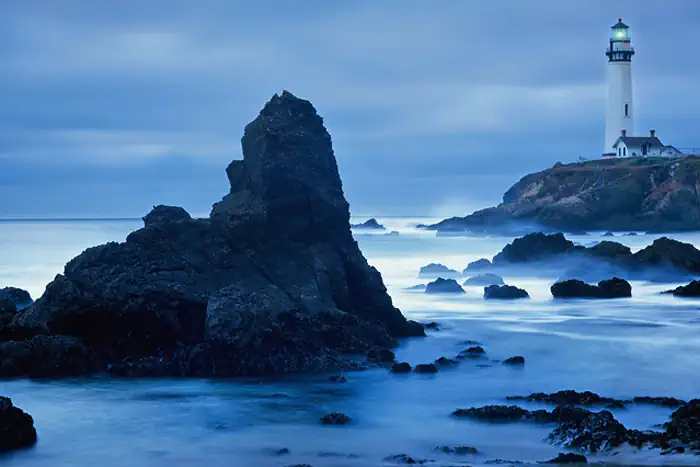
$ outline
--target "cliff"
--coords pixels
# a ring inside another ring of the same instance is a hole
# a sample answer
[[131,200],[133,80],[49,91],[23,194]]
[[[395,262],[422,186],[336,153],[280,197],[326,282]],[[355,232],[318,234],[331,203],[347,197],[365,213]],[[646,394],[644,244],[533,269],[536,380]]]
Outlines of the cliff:
[[689,156],[675,159],[653,158],[634,158],[591,161],[571,164],[557,164],[552,168],[525,176],[506,192],[500,205],[478,211],[465,217],[449,218],[427,228],[441,232],[508,233],[547,230],[579,231],[584,230],[614,230],[676,231],[700,229],[700,157]]

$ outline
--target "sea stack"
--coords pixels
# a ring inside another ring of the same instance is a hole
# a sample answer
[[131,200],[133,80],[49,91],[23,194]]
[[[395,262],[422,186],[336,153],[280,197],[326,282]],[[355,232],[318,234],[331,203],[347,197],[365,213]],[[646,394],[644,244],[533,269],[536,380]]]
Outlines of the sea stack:
[[[262,375],[309,371],[334,371],[356,368],[359,364],[345,356],[394,345],[396,337],[425,335],[421,325],[407,320],[392,303],[378,270],[368,265],[350,231],[349,206],[345,199],[330,137],[312,104],[285,91],[272,97],[254,121],[247,125],[242,139],[243,159],[232,161],[226,170],[231,191],[214,206],[208,219],[192,219],[183,208],[158,206],[144,218],[145,226],[129,235],[124,243],[111,243],[91,248],[69,262],[34,305],[20,313],[13,323],[34,334],[67,335],[80,340],[94,358],[96,368],[126,375],[219,376]],[[33,368],[23,368],[28,375]]]

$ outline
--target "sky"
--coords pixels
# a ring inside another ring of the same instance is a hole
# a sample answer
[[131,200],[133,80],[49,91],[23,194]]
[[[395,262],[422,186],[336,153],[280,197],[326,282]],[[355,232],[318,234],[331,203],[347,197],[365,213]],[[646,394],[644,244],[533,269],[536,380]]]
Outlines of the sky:
[[563,162],[599,157],[604,145],[606,48],[611,26],[620,15],[628,25],[637,52],[633,59],[636,134],[644,134],[653,127],[663,142],[681,148],[700,147],[700,37],[696,32],[700,11],[699,0],[597,0],[577,1],[545,0],[332,0],[196,0],[124,0],[100,3],[91,0],[2,0],[0,10],[0,218],[55,217],[141,217],[156,203],[181,205],[195,215],[204,215],[229,189],[224,169],[230,160],[241,158],[240,140],[245,124],[253,120],[268,98],[285,89],[314,103],[331,133],[344,187],[353,215],[460,215],[499,202],[507,188],[525,174]]

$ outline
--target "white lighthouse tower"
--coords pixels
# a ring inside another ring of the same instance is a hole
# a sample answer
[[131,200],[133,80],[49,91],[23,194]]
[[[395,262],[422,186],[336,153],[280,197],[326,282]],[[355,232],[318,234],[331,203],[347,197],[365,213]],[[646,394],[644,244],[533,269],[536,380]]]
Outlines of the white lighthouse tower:
[[622,134],[633,135],[633,111],[631,62],[634,52],[629,34],[629,27],[619,18],[617,23],[612,26],[612,34],[606,54],[608,58],[608,74],[607,79],[608,87],[606,125],[606,136],[604,156],[612,156],[616,155],[613,145]]

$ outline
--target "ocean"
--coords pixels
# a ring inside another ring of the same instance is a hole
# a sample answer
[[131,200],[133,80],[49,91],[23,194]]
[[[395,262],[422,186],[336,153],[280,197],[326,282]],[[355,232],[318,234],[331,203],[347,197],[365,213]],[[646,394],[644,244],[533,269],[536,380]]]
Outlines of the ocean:
[[[535,462],[550,459],[563,450],[543,441],[551,428],[525,423],[491,425],[451,417],[453,409],[504,403],[507,396],[568,389],[587,390],[624,400],[636,396],[671,396],[686,399],[699,395],[700,314],[698,302],[658,294],[677,285],[634,282],[632,299],[555,301],[548,290],[554,278],[504,275],[506,282],[527,289],[532,299],[507,302],[483,301],[481,288],[469,287],[465,296],[436,296],[403,289],[427,281],[416,277],[421,266],[435,261],[461,271],[469,262],[498,253],[513,238],[497,237],[439,237],[412,227],[435,219],[379,218],[388,229],[400,231],[400,236],[360,235],[356,237],[365,256],[381,273],[395,304],[411,319],[440,322],[442,330],[429,332],[427,338],[404,340],[396,350],[398,359],[412,364],[429,363],[441,356],[453,357],[473,340],[485,348],[489,360],[469,361],[433,375],[392,375],[382,368],[347,374],[348,383],[331,383],[326,375],[294,376],[271,380],[142,379],[134,380],[92,378],[52,381],[19,379],[0,381],[0,392],[33,416],[40,440],[34,448],[0,456],[1,465],[134,467],[177,466],[280,466],[306,463],[315,467],[395,465],[382,460],[397,453],[437,461],[433,465],[481,465],[499,459]],[[27,289],[36,299],[65,263],[86,248],[109,241],[123,241],[142,221],[104,220],[0,221],[0,286],[10,285]],[[697,457],[688,455],[659,456],[658,451],[627,451],[614,455],[602,453],[588,459],[617,465],[698,465]],[[668,418],[672,409],[641,405],[613,411],[617,419],[630,428],[653,429]],[[318,417],[335,411],[348,414],[354,421],[345,427],[321,426]],[[479,455],[457,456],[436,452],[435,446],[460,444],[477,447]],[[658,234],[614,237],[634,250],[647,246]],[[512,369],[497,362],[513,355],[525,356],[526,366]],[[586,246],[602,239],[601,233],[567,237]],[[673,237],[698,245],[700,234],[690,233]],[[538,404],[520,404],[527,408],[546,408]]]

